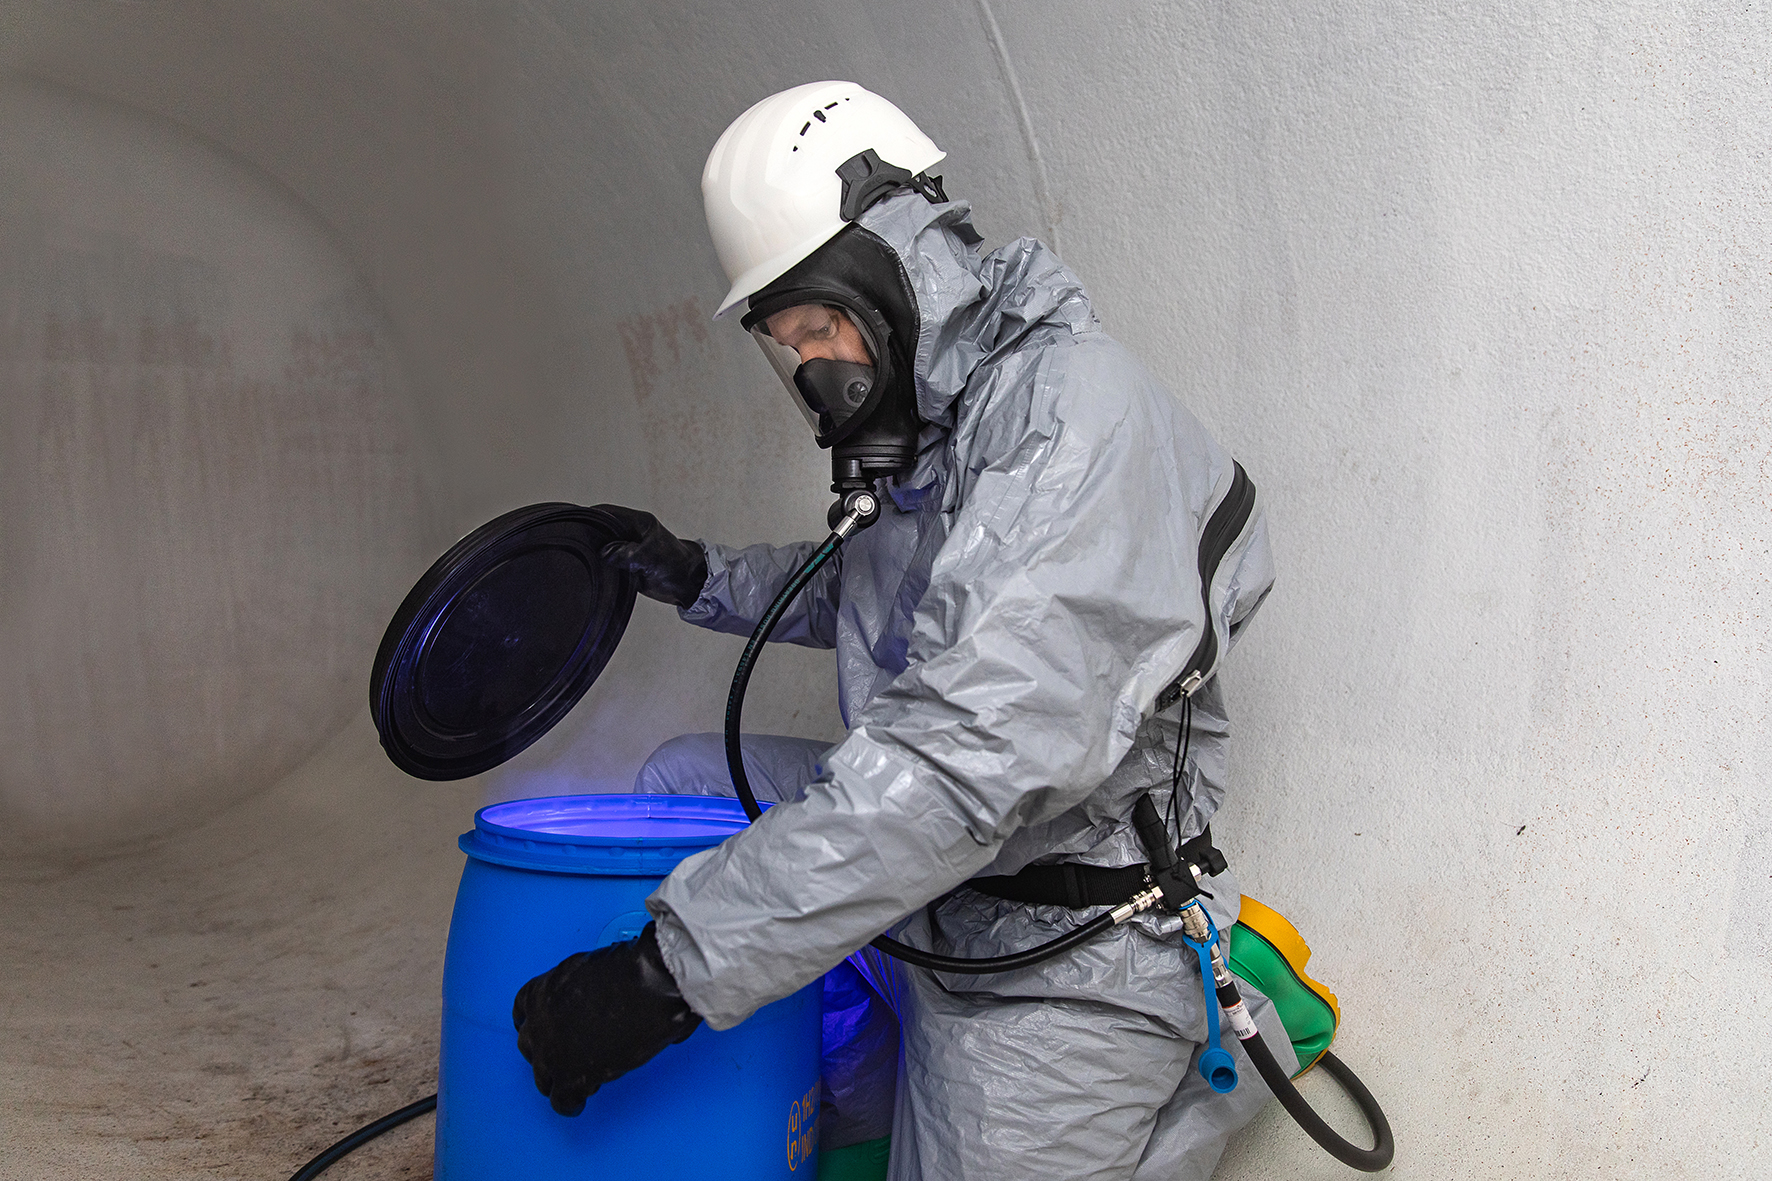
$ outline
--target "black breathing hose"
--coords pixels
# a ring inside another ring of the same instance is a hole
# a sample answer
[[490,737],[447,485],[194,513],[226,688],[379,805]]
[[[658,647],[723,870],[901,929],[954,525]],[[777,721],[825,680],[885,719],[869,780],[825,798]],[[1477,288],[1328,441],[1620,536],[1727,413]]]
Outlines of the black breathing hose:
[[1355,1101],[1374,1133],[1375,1145],[1370,1149],[1363,1149],[1341,1137],[1312,1109],[1275,1058],[1259,1032],[1241,1043],[1263,1080],[1293,1119],[1318,1145],[1344,1164],[1366,1172],[1379,1172],[1391,1163],[1394,1153],[1394,1140],[1387,1118],[1371,1093],[1351,1069],[1332,1053],[1325,1051],[1318,1062]]
[[[730,690],[724,720],[724,741],[728,767],[737,796],[752,822],[762,813],[744,769],[740,741],[740,724],[745,693],[755,662],[787,607],[840,548],[848,533],[839,526],[793,575],[760,618],[738,662]],[[983,958],[960,958],[924,951],[882,935],[870,941],[875,949],[920,968],[959,974],[988,974],[1027,967],[1059,955],[1116,925],[1114,912],[1107,912],[1046,943],[1014,954]]]
[[289,1181],[310,1181],[338,1160],[370,1140],[418,1116],[436,1109],[438,1097],[434,1094],[382,1117],[349,1134],[323,1151],[294,1173]]
[[735,791],[750,820],[754,821],[760,817],[761,810],[743,768],[740,744],[740,718],[746,689],[756,660],[788,605],[835,554],[844,540],[844,535],[834,531],[789,580],[761,617],[738,661],[729,694],[724,721],[725,751]]

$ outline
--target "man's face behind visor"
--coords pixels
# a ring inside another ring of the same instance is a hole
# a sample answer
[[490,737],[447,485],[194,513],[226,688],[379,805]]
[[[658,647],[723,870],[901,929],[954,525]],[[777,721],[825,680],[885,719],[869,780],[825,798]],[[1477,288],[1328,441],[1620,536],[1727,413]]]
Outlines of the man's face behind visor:
[[874,382],[873,343],[851,317],[838,308],[820,304],[801,304],[775,313],[750,329],[822,445],[840,434],[845,424],[867,404]]

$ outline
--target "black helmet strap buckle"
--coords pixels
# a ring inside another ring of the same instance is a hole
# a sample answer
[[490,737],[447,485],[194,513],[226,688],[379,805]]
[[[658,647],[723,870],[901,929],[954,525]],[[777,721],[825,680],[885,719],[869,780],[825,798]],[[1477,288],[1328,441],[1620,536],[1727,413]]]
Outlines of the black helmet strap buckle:
[[905,169],[881,160],[874,150],[867,149],[849,158],[835,170],[843,185],[839,216],[846,222],[853,222],[875,202],[895,189],[905,187],[913,189],[933,203],[944,203],[948,200],[940,177],[922,173],[914,175]]

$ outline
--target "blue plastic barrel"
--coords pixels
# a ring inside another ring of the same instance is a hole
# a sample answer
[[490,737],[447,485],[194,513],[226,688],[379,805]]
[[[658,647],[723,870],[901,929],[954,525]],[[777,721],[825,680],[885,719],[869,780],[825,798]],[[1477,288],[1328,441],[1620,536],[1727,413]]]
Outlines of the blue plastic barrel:
[[704,1026],[639,1069],[600,1088],[577,1118],[559,1117],[534,1087],[531,1068],[517,1051],[510,1006],[520,986],[570,954],[636,936],[649,919],[642,902],[681,859],[724,840],[747,823],[739,803],[723,798],[646,795],[589,795],[513,801],[483,808],[459,843],[468,856],[456,900],[446,951],[435,1174],[442,1181],[678,1178],[811,1179],[816,1172],[821,1016],[819,983],[765,1007],[732,1030],[717,1032]]

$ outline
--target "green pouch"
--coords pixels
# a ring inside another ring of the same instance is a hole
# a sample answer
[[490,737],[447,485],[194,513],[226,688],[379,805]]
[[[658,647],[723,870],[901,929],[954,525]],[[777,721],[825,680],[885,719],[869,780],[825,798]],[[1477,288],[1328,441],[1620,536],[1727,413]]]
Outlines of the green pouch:
[[1312,953],[1298,932],[1283,916],[1256,900],[1243,895],[1238,922],[1231,931],[1228,965],[1233,973],[1255,987],[1271,1000],[1300,1065],[1294,1079],[1309,1070],[1330,1047],[1341,1015],[1335,995],[1303,971]]
[[890,1156],[891,1136],[881,1138],[841,1148],[819,1152],[817,1160],[817,1181],[884,1181]]

